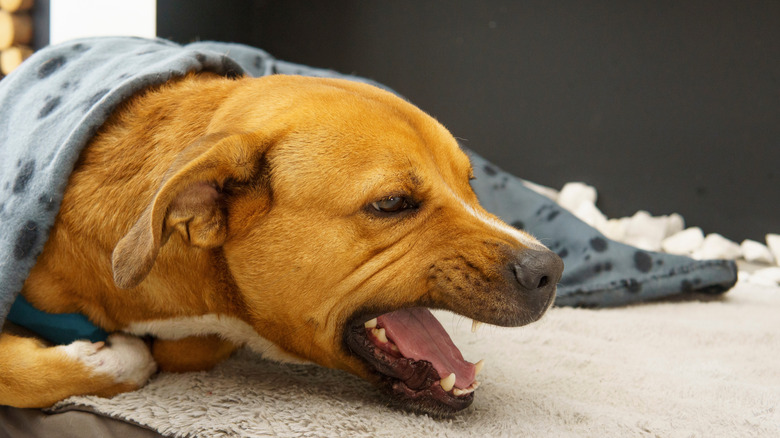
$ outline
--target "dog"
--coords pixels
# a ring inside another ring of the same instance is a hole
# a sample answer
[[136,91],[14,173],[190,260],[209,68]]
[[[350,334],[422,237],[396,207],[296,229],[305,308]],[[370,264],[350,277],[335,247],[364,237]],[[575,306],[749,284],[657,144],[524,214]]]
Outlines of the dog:
[[209,73],[193,73],[131,96],[113,112],[81,154],[69,180],[55,224],[20,293],[35,307],[48,313],[80,313],[111,335],[105,343],[84,341],[49,347],[39,340],[4,332],[0,336],[0,404],[21,407],[45,407],[70,396],[91,394],[108,397],[142,387],[157,370],[181,372],[210,369],[244,345],[276,361],[313,363],[350,372],[383,388],[401,407],[437,415],[450,415],[471,405],[481,363],[466,362],[428,309],[445,309],[479,322],[502,326],[520,326],[538,320],[552,304],[563,267],[561,259],[531,236],[502,222],[481,207],[469,184],[472,174],[468,158],[444,126],[407,101],[374,86],[345,80],[281,75],[229,78]]

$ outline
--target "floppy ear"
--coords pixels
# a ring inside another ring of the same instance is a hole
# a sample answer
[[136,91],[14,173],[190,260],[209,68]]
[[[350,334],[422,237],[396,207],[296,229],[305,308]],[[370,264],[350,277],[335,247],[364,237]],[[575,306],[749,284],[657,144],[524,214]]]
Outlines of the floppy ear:
[[227,181],[240,183],[249,181],[257,173],[265,146],[262,137],[254,134],[242,134],[234,135],[216,134],[201,138],[181,152],[169,169],[153,199],[124,237],[119,240],[112,253],[113,280],[118,287],[126,289],[136,286],[146,277],[152,268],[161,247],[172,233],[177,232],[190,245],[201,248],[214,248],[222,245],[226,239],[227,217],[222,200],[222,189]]

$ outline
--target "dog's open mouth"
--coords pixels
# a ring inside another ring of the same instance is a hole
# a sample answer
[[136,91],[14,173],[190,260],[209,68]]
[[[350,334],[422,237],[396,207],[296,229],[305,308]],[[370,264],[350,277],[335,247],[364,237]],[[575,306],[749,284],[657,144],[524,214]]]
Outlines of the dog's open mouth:
[[476,364],[466,361],[443,327],[428,309],[418,307],[398,310],[364,322],[358,320],[349,326],[345,340],[350,350],[369,364],[381,378],[383,384],[404,406],[436,415],[448,415],[467,407],[473,402],[473,392],[480,385],[476,378],[482,366],[482,360]]

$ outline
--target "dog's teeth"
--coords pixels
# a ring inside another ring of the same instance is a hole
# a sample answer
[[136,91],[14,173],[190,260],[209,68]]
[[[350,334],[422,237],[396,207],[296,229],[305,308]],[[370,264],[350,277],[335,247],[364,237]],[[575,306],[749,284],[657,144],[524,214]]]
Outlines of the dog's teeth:
[[483,323],[475,320],[473,320],[472,323],[471,331],[472,333],[476,333],[479,328]]
[[443,389],[447,392],[453,389],[455,383],[456,377],[455,373],[451,373],[450,375],[445,378],[440,380],[440,384]]
[[377,325],[377,318],[374,318],[370,320],[365,322],[364,324],[365,328],[372,329],[370,328],[375,328]]
[[478,382],[473,382],[475,383],[465,389],[455,388],[453,389],[453,393],[455,396],[459,396],[468,394],[474,392],[474,391],[478,385]]
[[383,343],[387,343],[388,341],[387,337],[386,336],[386,332],[384,328],[374,328],[373,330],[372,328],[372,333],[379,341]]
[[479,374],[483,368],[484,366],[484,359],[482,359],[475,364],[475,376]]

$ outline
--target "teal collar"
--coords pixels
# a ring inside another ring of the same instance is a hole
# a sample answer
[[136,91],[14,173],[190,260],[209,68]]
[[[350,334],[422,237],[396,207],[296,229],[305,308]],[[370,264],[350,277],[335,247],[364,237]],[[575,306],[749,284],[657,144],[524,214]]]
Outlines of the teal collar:
[[56,344],[69,344],[76,340],[88,340],[94,342],[105,341],[109,334],[91,323],[84,315],[75,313],[52,314],[41,311],[32,306],[20,293],[13,304],[7,317],[8,320],[33,332],[45,339]]

